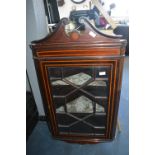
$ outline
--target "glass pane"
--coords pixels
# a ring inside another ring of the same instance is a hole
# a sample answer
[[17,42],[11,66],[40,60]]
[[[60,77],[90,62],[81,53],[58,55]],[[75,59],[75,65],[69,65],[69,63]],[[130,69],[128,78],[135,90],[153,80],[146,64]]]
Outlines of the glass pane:
[[51,80],[56,79],[61,79],[62,75],[62,69],[58,67],[50,67],[49,69],[48,67],[49,76]]
[[108,78],[108,77],[110,73],[110,67],[96,67],[95,70],[95,78],[104,78],[104,79]]
[[68,77],[66,78],[65,79],[72,83],[76,85],[82,85],[86,82],[91,79],[91,76],[87,74],[81,72],[81,73],[76,74]]
[[55,106],[56,110],[58,126],[60,133],[73,134],[71,133],[78,134],[93,134],[91,135],[99,134],[103,135],[106,130],[107,107],[109,91],[109,83],[110,67],[103,67],[99,66],[95,67],[91,66],[92,67],[57,67],[59,68],[53,67],[49,68],[49,77],[51,85],[52,94],[53,102]]
[[57,114],[58,113],[61,112],[65,112],[65,110],[64,106],[62,106],[56,109]]
[[88,134],[93,133],[93,128],[90,126],[89,126],[86,124],[82,122],[80,122],[72,126],[70,130],[71,130],[72,133],[81,133]]
[[69,93],[74,90],[74,89],[75,88],[61,80],[56,80],[58,81],[54,81],[50,83],[53,85],[52,89],[53,91],[53,95],[56,96],[64,96],[68,94]]
[[78,121],[74,118],[65,114],[57,114],[57,119],[58,117],[57,121],[58,119],[57,123],[58,121],[58,126],[67,126],[73,123],[74,122]]
[[90,80],[92,79],[93,75],[93,68],[83,67],[77,67],[71,68],[73,67],[67,67],[69,68],[64,68],[63,71],[63,76],[65,80],[66,82],[66,80],[75,85],[80,86],[84,84]]
[[57,81],[53,81],[52,84],[53,86],[60,85],[64,85],[62,86],[66,85],[64,86],[68,85],[70,85],[61,80],[55,80]]
[[90,86],[107,86],[105,81],[94,81],[89,84],[87,85]]
[[94,95],[94,98],[100,97],[103,98],[107,98],[108,96],[108,92],[107,85],[105,81],[93,81],[93,82],[84,87],[83,90],[86,90],[84,91],[89,92],[93,97]]
[[98,104],[96,104],[96,111],[97,113],[102,112],[104,113],[105,111],[104,107]]
[[95,126],[96,127],[104,127],[106,123],[106,121],[105,117],[106,119],[105,115],[93,115],[89,117],[86,119],[87,122]]
[[82,113],[92,113],[93,111],[93,107],[92,100],[91,100],[88,98],[84,96],[81,96],[76,99],[66,104],[67,106],[67,111],[71,113],[81,112]]

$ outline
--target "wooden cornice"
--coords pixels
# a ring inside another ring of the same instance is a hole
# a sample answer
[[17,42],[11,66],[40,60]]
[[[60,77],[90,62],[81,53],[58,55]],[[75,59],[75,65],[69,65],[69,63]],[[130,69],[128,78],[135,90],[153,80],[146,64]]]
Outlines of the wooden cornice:
[[[34,41],[30,44],[31,48],[33,48],[34,51],[43,50],[50,50],[64,49],[69,47],[69,46],[73,49],[77,49],[98,48],[102,48],[107,47],[105,48],[118,47],[116,48],[120,47],[121,48],[126,46],[126,40],[122,39],[121,40],[121,36],[112,36],[105,34],[101,32],[92,25],[85,17],[81,17],[80,21],[85,25],[85,29],[84,31],[80,33],[79,37],[77,40],[73,40],[71,37],[66,34],[65,29],[65,25],[69,24],[69,20],[67,18],[63,18],[59,23],[56,28],[55,31],[44,38],[40,40]],[[91,36],[90,33],[94,35],[95,36]]]

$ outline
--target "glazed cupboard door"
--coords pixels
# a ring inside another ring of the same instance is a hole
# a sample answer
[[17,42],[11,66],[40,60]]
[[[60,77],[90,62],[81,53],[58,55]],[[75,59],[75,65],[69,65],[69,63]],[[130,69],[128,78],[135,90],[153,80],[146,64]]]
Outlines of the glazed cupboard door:
[[111,93],[110,89],[113,82],[113,68],[114,68],[112,63],[106,63],[90,65],[88,64],[81,65],[77,64],[60,64],[57,66],[49,63],[44,65],[43,69],[46,74],[44,78],[49,89],[47,100],[48,100],[48,106],[52,107],[47,109],[49,110],[53,109],[51,113],[53,114],[55,119],[53,119],[53,116],[50,116],[52,120],[52,128],[55,128],[54,136],[72,136],[79,137],[77,136],[90,137],[101,137],[106,138],[109,133],[110,112],[111,98]]
[[55,105],[58,128],[60,134],[75,134],[80,135],[78,134],[89,135],[104,135],[106,129],[107,107],[109,92],[109,78],[110,68],[101,66],[93,67],[49,67],[48,70],[49,76],[52,92],[53,104]]

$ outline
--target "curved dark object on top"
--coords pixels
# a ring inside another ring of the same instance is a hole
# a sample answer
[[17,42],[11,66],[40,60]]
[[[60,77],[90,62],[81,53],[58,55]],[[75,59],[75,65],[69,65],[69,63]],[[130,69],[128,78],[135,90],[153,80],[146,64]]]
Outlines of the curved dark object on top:
[[87,0],[82,0],[79,2],[78,2],[75,0],[71,0],[73,3],[80,4],[84,2],[85,1]]
[[112,35],[109,35],[102,32],[98,29],[92,25],[86,17],[80,17],[80,22],[83,23],[85,23],[81,20],[83,20],[88,24],[90,24],[88,25],[98,33],[106,37],[115,38],[122,38],[122,35],[114,35],[116,36]]

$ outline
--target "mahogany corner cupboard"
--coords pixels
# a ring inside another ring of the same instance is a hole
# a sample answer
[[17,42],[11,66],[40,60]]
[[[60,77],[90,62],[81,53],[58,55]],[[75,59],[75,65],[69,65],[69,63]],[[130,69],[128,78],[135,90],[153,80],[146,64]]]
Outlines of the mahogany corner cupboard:
[[68,142],[81,143],[95,143],[114,140],[115,134],[121,87],[123,64],[125,53],[126,41],[117,36],[112,36],[104,34],[94,27],[91,24],[84,16],[81,21],[85,27],[85,29],[81,31],[75,30],[69,31],[67,28],[69,24],[69,20],[67,18],[63,18],[57,26],[56,30],[43,39],[31,42],[31,46],[41,92],[45,111],[49,128],[54,138]]

